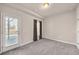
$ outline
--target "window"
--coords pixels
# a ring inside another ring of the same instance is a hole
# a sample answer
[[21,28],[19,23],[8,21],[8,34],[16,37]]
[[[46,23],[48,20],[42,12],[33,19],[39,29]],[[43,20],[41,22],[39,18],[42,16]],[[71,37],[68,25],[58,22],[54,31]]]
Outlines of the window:
[[9,17],[6,17],[5,20],[5,46],[10,46],[18,43],[18,19]]

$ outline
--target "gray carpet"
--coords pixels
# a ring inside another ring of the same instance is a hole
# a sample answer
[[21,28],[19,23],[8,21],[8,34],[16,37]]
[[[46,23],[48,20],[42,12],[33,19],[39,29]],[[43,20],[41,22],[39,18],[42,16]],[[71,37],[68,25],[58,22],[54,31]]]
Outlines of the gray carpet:
[[52,40],[45,39],[41,39],[41,40],[34,42],[33,42],[22,47],[11,50],[7,52],[3,53],[3,55],[79,55],[79,51],[76,46],[64,43]]

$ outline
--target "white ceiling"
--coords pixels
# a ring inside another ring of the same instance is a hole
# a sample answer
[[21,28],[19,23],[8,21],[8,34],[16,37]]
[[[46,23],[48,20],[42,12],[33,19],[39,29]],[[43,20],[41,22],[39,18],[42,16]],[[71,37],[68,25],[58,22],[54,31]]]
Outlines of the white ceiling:
[[48,8],[43,8],[42,5],[44,4],[40,3],[18,3],[15,5],[18,5],[25,8],[26,9],[31,10],[31,11],[36,13],[40,15],[45,18],[46,17],[50,17],[51,15],[55,15],[56,14],[65,12],[75,9],[77,6],[77,4],[73,3],[50,3]]

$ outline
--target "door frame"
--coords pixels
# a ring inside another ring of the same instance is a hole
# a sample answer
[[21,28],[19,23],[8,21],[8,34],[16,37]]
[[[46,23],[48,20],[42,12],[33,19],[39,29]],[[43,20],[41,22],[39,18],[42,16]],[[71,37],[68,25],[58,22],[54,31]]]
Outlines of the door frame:
[[[39,34],[40,32],[39,39],[39,40],[42,39],[42,21],[38,20],[34,19],[33,22],[33,41],[37,41],[38,40],[37,31],[37,22],[39,21],[39,25],[40,23],[39,27],[40,26],[39,32],[40,30]],[[35,29],[36,29],[36,30],[35,31]]]
[[[1,35],[2,39],[1,41],[2,43],[2,53],[15,48],[20,47],[20,43],[21,35],[21,29],[22,31],[21,26],[21,19],[15,16],[16,15],[10,15],[12,16],[9,15],[4,13],[6,12],[3,13],[2,11],[2,20],[1,23],[2,23],[1,27],[2,25],[1,29],[2,27],[1,33],[2,31],[2,37]],[[4,43],[5,39],[5,19],[3,19],[7,16],[11,16],[10,17],[13,16],[13,18],[17,18],[18,20],[18,43],[7,47],[5,47],[5,41]]]

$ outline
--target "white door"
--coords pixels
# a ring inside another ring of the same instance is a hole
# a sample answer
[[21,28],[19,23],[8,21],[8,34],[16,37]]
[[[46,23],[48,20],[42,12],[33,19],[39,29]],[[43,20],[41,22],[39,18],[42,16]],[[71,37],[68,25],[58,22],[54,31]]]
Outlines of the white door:
[[41,22],[37,21],[37,40],[39,40],[40,32],[40,23]]
[[9,16],[4,16],[3,19],[3,52],[17,47],[19,46],[19,41],[18,40],[19,36],[18,38],[19,34],[18,36],[19,31],[18,27],[20,26],[18,26],[19,20],[18,22],[19,19],[15,17]]

